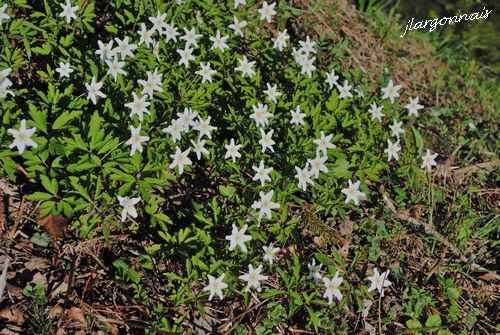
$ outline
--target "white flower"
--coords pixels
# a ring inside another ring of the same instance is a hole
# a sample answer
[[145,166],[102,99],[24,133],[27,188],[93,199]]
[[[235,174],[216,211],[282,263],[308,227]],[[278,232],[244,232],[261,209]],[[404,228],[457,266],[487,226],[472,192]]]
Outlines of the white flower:
[[241,276],[239,278],[247,282],[247,285],[244,292],[248,292],[252,286],[253,287],[256,288],[257,292],[261,292],[261,288],[260,281],[267,280],[269,276],[262,275],[260,274],[263,267],[261,263],[257,268],[253,268],[252,264],[247,265],[249,269],[248,273]]
[[281,207],[278,203],[272,202],[272,198],[274,194],[274,190],[270,190],[267,194],[262,191],[259,192],[260,200],[261,201],[254,201],[254,202],[251,207],[253,209],[258,209],[259,211],[259,221],[264,215],[269,219],[273,218],[272,217],[272,209],[276,209]]
[[138,97],[138,95],[134,92],[132,92],[133,97],[133,101],[125,104],[124,106],[130,109],[131,109],[130,116],[131,118],[134,114],[138,115],[139,121],[142,121],[144,113],[150,115],[148,108],[150,106],[150,102],[146,101],[147,97],[147,96]]
[[204,140],[198,139],[195,143],[192,139],[191,142],[193,146],[193,150],[195,151],[198,161],[199,159],[200,161],[202,153],[204,155],[208,155],[209,153],[209,151],[204,147],[206,142],[206,140]]
[[421,109],[425,108],[424,107],[423,105],[419,104],[419,97],[413,98],[410,97],[409,100],[410,100],[408,104],[404,107],[408,110],[409,116],[413,115],[417,117],[419,113],[418,111]]
[[125,67],[125,62],[121,61],[118,61],[118,57],[113,57],[113,61],[107,60],[105,61],[109,68],[107,72],[107,74],[111,74],[116,82],[117,81],[117,77],[120,73],[121,74],[126,77],[127,73],[123,70],[124,65]]
[[253,68],[255,61],[253,61],[249,62],[246,56],[244,56],[243,59],[238,59],[240,65],[238,66],[240,67],[236,67],[235,70],[238,71],[242,72],[242,77],[246,76],[244,75],[249,75],[247,76],[251,77],[256,74]]
[[140,94],[147,95],[151,98],[153,97],[154,93],[154,91],[163,92],[162,82],[162,78],[163,74],[159,73],[157,68],[155,68],[154,73],[150,71],[146,71],[147,76],[147,80],[138,80],[138,83],[143,86],[143,88]]
[[370,276],[366,278],[371,281],[371,285],[368,289],[369,293],[370,292],[376,289],[377,289],[381,295],[382,296],[384,296],[384,289],[385,287],[389,287],[392,283],[388,280],[387,279],[389,275],[390,271],[391,270],[388,270],[380,274],[377,268],[374,268],[374,272],[373,276]]
[[223,282],[225,275],[226,274],[222,274],[220,277],[216,278],[210,275],[207,275],[209,280],[209,285],[203,288],[203,291],[209,291],[210,295],[208,300],[211,301],[215,295],[218,295],[219,299],[223,300],[223,294],[222,290],[227,288],[228,286],[227,284]]
[[141,129],[141,125],[139,125],[136,129],[134,126],[130,125],[131,133],[131,138],[124,144],[132,146],[131,147],[131,151],[130,155],[132,156],[136,151],[136,150],[142,153],[143,149],[141,143],[150,140],[149,136],[141,136],[140,133]]
[[250,118],[255,120],[257,126],[261,126],[259,125],[266,126],[268,123],[268,118],[273,116],[272,114],[268,112],[268,106],[264,104],[258,103],[257,105],[253,105],[252,108],[254,112],[249,116]]
[[358,85],[354,90],[357,94],[359,98],[364,98],[364,93],[361,87]]
[[301,70],[301,74],[307,74],[307,75],[310,79],[312,76],[312,70],[313,72],[316,68],[314,64],[313,64],[316,59],[316,57],[309,58],[306,56],[305,56],[301,59],[301,63],[300,65],[302,66]]
[[100,61],[102,62],[108,59],[112,58],[116,55],[116,51],[113,47],[114,40],[108,41],[110,42],[106,44],[99,40],[98,42],[99,50],[96,50],[96,54],[100,56]]
[[9,79],[7,79],[3,81],[0,81],[0,99],[2,99],[6,98],[7,94],[9,94],[13,96],[15,96],[14,92],[10,90],[9,89],[12,83]]
[[197,40],[203,35],[199,34],[196,34],[196,32],[195,28],[191,28],[189,31],[187,28],[183,28],[185,34],[179,38],[182,40],[185,40],[186,42],[185,47],[187,48],[191,46],[197,47],[198,45]]
[[2,82],[0,82],[0,99],[2,99],[6,98],[7,94],[9,94],[13,96],[15,96],[14,92],[8,89],[9,88],[11,84],[10,80],[7,79]]
[[12,84],[12,83],[8,78],[9,75],[11,74],[12,70],[11,68],[7,68],[5,69],[0,71],[0,84],[8,86],[11,86]]
[[63,10],[60,14],[60,17],[66,17],[66,21],[68,24],[70,23],[72,19],[77,19],[76,12],[79,8],[79,6],[78,5],[74,6],[71,6],[71,4],[70,0],[66,0],[66,4],[61,3],[60,6],[61,6]]
[[371,121],[375,120],[376,119],[380,122],[382,122],[382,117],[384,117],[384,114],[381,112],[383,108],[383,106],[376,106],[378,105],[374,102],[372,102],[370,106],[370,108],[368,112],[371,114]]
[[353,96],[351,92],[352,86],[350,85],[349,84],[347,80],[345,80],[343,86],[338,85],[337,88],[339,92],[339,98],[341,99],[348,98],[352,98]]
[[241,5],[245,6],[246,4],[246,0],[235,0],[234,3],[234,9],[235,9],[240,5]]
[[304,123],[304,118],[306,115],[305,113],[301,113],[300,105],[297,105],[296,110],[290,110],[290,111],[292,118],[290,122],[291,123],[297,125],[295,126],[303,125]]
[[195,58],[193,54],[192,54],[194,49],[192,48],[185,47],[184,49],[177,49],[177,54],[178,52],[181,57],[181,58],[179,61],[179,65],[183,65],[184,64],[186,68],[189,68],[189,62],[195,60]]
[[19,130],[11,129],[6,130],[14,137],[14,140],[9,146],[10,149],[17,147],[19,154],[23,154],[26,147],[30,146],[37,149],[37,143],[32,140],[31,138],[37,129],[35,128],[26,129],[26,121],[24,118],[21,123]]
[[391,129],[392,136],[393,136],[399,139],[399,134],[404,133],[404,131],[401,126],[402,126],[402,121],[398,122],[397,122],[395,118],[393,121],[393,124],[388,127]]
[[198,117],[198,121],[196,125],[192,128],[199,131],[199,136],[200,138],[205,135],[206,136],[210,139],[212,138],[211,133],[212,131],[217,129],[217,127],[211,126],[210,123],[211,118],[210,116],[205,120],[204,120],[200,117]]
[[128,56],[133,57],[133,51],[139,47],[135,44],[130,44],[129,42],[129,38],[128,36],[122,39],[121,41],[119,38],[115,38],[116,43],[117,42],[118,46],[114,49],[115,53],[120,54],[121,58],[124,59]]
[[260,18],[261,21],[266,21],[269,23],[271,22],[272,18],[276,13],[276,11],[274,9],[276,5],[276,3],[274,2],[269,5],[266,1],[264,1],[261,8],[257,12],[261,15]]
[[196,126],[197,122],[195,119],[198,117],[198,112],[194,111],[190,108],[186,107],[183,112],[184,113],[177,113],[178,118],[181,119],[186,126],[189,131],[189,127],[193,127]]
[[421,166],[421,169],[427,169],[427,171],[431,171],[432,167],[432,166],[436,166],[437,164],[435,160],[438,155],[439,154],[431,154],[430,150],[428,148],[426,151],[426,155],[422,157],[423,162]]
[[229,25],[229,28],[233,30],[236,36],[237,35],[243,36],[243,33],[241,29],[242,29],[247,26],[247,21],[243,20],[240,22],[236,16],[233,17],[234,23],[234,24]]
[[145,24],[143,23],[141,23],[141,28],[138,32],[138,33],[140,37],[139,45],[146,44],[147,48],[148,46],[148,49],[153,42],[153,38],[152,37],[154,33],[155,30],[149,30],[147,29]]
[[158,62],[160,62],[160,42],[155,40],[153,40],[152,43],[152,51],[154,55],[155,55]]
[[240,22],[236,16],[233,17],[234,23],[229,25],[229,29],[231,29],[233,30],[235,35],[238,35],[243,36],[243,32],[240,30],[247,26],[247,21],[243,20]]
[[85,83],[85,85],[88,91],[88,94],[87,99],[90,99],[93,103],[95,106],[97,103],[97,96],[104,98],[106,98],[106,95],[100,91],[101,88],[103,84],[100,82],[96,82],[96,78],[92,76],[92,80],[90,84]]
[[56,68],[56,72],[58,72],[61,78],[64,77],[65,77],[69,78],[70,74],[75,71],[69,67],[72,64],[68,63],[60,62],[58,68]]
[[184,128],[182,121],[179,119],[174,119],[168,127],[162,129],[163,132],[171,135],[172,136],[172,140],[175,144],[177,142],[176,141],[181,139],[181,135]]
[[305,168],[301,169],[297,166],[295,166],[296,172],[295,178],[298,179],[298,187],[303,189],[301,190],[306,191],[307,185],[307,183],[314,185],[314,184],[313,180],[309,177],[311,177],[311,174],[309,170],[309,163],[306,163]]
[[207,81],[212,82],[212,75],[217,73],[217,71],[211,69],[210,66],[210,62],[207,62],[204,66],[204,64],[200,62],[200,65],[201,69],[195,72],[197,74],[201,76],[202,76],[202,83],[204,83]]
[[333,299],[333,297],[336,297],[339,301],[341,300],[343,296],[339,289],[338,289],[342,282],[343,282],[343,278],[339,277],[339,272],[337,271],[334,276],[331,280],[325,277],[322,278],[323,281],[326,287],[326,290],[323,296],[323,297],[328,299],[328,303],[332,305]]
[[218,49],[223,53],[226,48],[227,50],[228,46],[226,43],[229,37],[229,35],[228,35],[221,37],[219,29],[218,31],[217,29],[216,36],[212,36],[209,38],[212,43],[213,43],[211,48],[212,50],[217,49]]
[[2,21],[5,19],[10,19],[10,17],[7,13],[6,15],[6,10],[8,6],[9,5],[5,4],[4,5],[0,7],[0,25],[2,25]]
[[237,230],[239,229],[233,224],[232,225],[232,231],[231,235],[226,235],[225,239],[230,241],[230,246],[228,250],[233,251],[238,245],[245,254],[248,251],[246,245],[244,244],[252,239],[250,235],[245,235],[246,229],[247,231],[248,226],[246,223],[241,230]]
[[321,152],[325,155],[327,155],[327,150],[330,149],[336,148],[336,146],[330,142],[332,141],[333,135],[331,134],[327,136],[326,136],[322,130],[320,133],[321,135],[320,139],[316,139],[312,142],[314,143],[318,146],[317,151],[317,152]]
[[333,69],[330,73],[326,73],[327,78],[326,81],[329,85],[330,89],[334,88],[333,87],[338,85],[338,83],[339,75],[338,77]]
[[125,221],[127,217],[127,214],[134,218],[138,217],[137,216],[137,212],[135,208],[135,206],[141,199],[141,197],[130,198],[126,196],[125,197],[117,196],[119,203],[123,208],[121,214],[121,222]]
[[173,23],[171,24],[166,24],[165,27],[164,31],[161,33],[166,36],[166,40],[167,44],[170,40],[173,40],[175,42],[177,41],[177,37],[179,34],[174,24]]
[[170,155],[170,156],[173,160],[173,161],[169,166],[170,169],[175,169],[173,168],[178,167],[180,176],[184,171],[184,166],[187,165],[191,165],[192,163],[188,156],[190,151],[190,148],[189,148],[183,152],[181,150],[177,145],[176,147],[176,151],[175,153]]
[[153,25],[152,29],[151,29],[153,34],[156,30],[157,31],[161,34],[163,30],[167,28],[166,18],[167,14],[168,13],[165,13],[161,14],[158,10],[156,17],[152,16],[148,18],[149,20]]
[[382,92],[384,93],[382,98],[385,99],[389,98],[388,99],[392,102],[390,103],[394,103],[394,99],[400,96],[398,91],[401,89],[402,85],[394,85],[392,79],[390,79],[388,84],[387,87],[381,89]]
[[241,144],[237,145],[235,145],[235,143],[234,139],[235,138],[231,139],[230,144],[226,144],[225,146],[226,150],[225,159],[231,157],[232,161],[235,162],[236,162],[236,158],[240,158],[242,154],[238,153],[242,146]]
[[261,181],[261,185],[264,185],[266,181],[271,181],[269,174],[273,169],[272,167],[268,168],[264,167],[264,162],[265,161],[261,160],[259,166],[260,167],[252,166],[252,168],[256,173],[252,180],[256,181],[257,180]]
[[311,263],[307,264],[309,272],[307,279],[314,279],[315,283],[318,284],[321,280],[323,277],[320,272],[323,264],[319,263],[321,264],[316,265],[316,261],[315,258],[313,258]]
[[287,43],[290,38],[290,37],[287,32],[287,29],[285,29],[281,32],[278,32],[277,36],[271,40],[274,42],[273,47],[273,48],[277,48],[280,52],[281,51],[287,46]]
[[297,63],[302,66],[308,58],[308,54],[305,53],[302,48],[299,48],[298,50],[294,47],[292,47],[292,55]]
[[276,255],[276,253],[281,249],[279,248],[275,248],[273,243],[270,243],[268,247],[264,246],[263,245],[264,255],[264,261],[266,261],[266,260],[272,265],[275,260],[278,260],[278,257]]
[[391,160],[393,157],[396,161],[399,160],[399,156],[398,153],[401,149],[399,145],[399,140],[394,143],[394,145],[388,138],[387,142],[388,146],[384,151],[388,156],[388,161],[392,161]]
[[309,171],[310,176],[314,176],[314,178],[318,178],[319,177],[319,173],[322,172],[326,173],[329,171],[325,164],[329,156],[325,155],[321,156],[319,152],[317,152],[317,156],[313,159],[309,159],[308,162],[311,166],[311,168],[310,173]]
[[271,86],[268,82],[267,85],[267,90],[264,90],[264,92],[267,96],[268,100],[273,102],[276,103],[278,103],[277,102],[276,98],[280,96],[281,96],[282,93],[278,91],[277,90],[277,85]]
[[304,41],[299,41],[301,48],[305,54],[309,54],[311,53],[315,54],[316,52],[317,51],[313,48],[316,44],[316,42],[312,41],[311,40],[309,36],[310,35],[306,36],[306,40]]
[[364,200],[366,196],[364,192],[359,191],[360,182],[359,180],[357,181],[353,184],[350,178],[348,182],[350,187],[342,189],[341,192],[346,195],[346,196],[345,202],[348,203],[351,199],[355,204],[357,206],[358,206],[360,200]]
[[267,133],[266,134],[262,127],[261,129],[260,127],[261,139],[259,140],[259,144],[261,144],[262,148],[262,153],[264,153],[268,147],[270,151],[273,152],[274,152],[273,144],[274,145],[275,145],[275,141],[272,138],[274,131],[273,129],[271,130]]

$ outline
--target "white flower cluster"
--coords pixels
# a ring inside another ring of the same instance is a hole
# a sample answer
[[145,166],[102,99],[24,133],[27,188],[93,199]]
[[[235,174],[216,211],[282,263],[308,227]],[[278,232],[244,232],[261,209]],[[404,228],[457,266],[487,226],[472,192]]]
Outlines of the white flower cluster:
[[[134,51],[143,45],[152,51],[156,58],[160,61],[160,38],[167,42],[184,41],[184,47],[175,50],[179,57],[178,64],[187,68],[196,60],[195,51],[199,46],[198,41],[203,36],[197,32],[195,27],[190,28],[184,27],[182,36],[173,22],[167,23],[167,13],[157,12],[156,16],[149,17],[150,25],[140,24],[137,44],[132,42],[132,37],[115,38],[107,42],[99,40],[95,53],[108,69],[106,73],[116,82],[120,80],[120,76],[127,76],[126,58],[134,58]],[[181,176],[187,166],[193,165],[189,156],[192,149],[198,160],[210,154],[205,145],[217,128],[211,125],[211,116],[205,117],[190,108],[185,108],[182,113],[178,113],[162,131],[169,136],[174,144],[181,140],[183,135],[193,130],[198,132],[196,141],[191,140],[192,147],[184,149],[176,145],[169,168],[177,169]],[[132,93],[132,99],[123,106],[130,110],[130,120],[140,122],[137,126],[130,124],[131,138],[124,143],[131,147],[130,155],[143,152],[143,144],[151,139],[141,134],[141,122],[151,115],[150,109],[152,97],[163,92],[163,75],[156,67],[153,71],[146,71],[146,78],[137,80],[139,90]],[[328,173],[327,163],[331,150],[337,149],[332,135],[321,131],[313,141],[316,146],[315,156],[308,159],[303,167],[295,166],[297,186],[303,191],[324,173]],[[259,129],[261,152],[275,153],[274,129],[267,129],[273,116],[268,106],[276,105],[282,95],[277,84],[267,82],[264,92],[268,104],[258,103],[251,107],[253,112],[249,117]],[[292,56],[300,68],[300,74],[311,78],[316,70],[316,42],[308,36],[299,42],[300,48],[292,47]],[[327,289],[324,296],[331,304],[334,297],[341,301],[343,296],[339,288],[343,281],[338,270],[330,280],[321,274],[321,264],[316,265],[314,258],[309,266],[309,278],[318,283],[322,281]],[[258,212],[257,220],[272,219],[272,211],[280,208],[280,203],[273,202],[274,190],[258,192],[260,199],[254,201],[250,208]],[[37,143],[31,139],[37,129],[27,129],[24,118],[18,130],[8,129],[14,140],[9,148],[17,147],[21,155],[29,145],[37,149]],[[388,161],[399,160],[400,144],[400,134],[404,133],[402,123],[394,119],[390,129],[395,140],[387,139],[387,147],[384,151],[388,157]],[[231,235],[226,236],[230,252],[239,247],[245,254],[248,250],[245,244],[252,240],[251,235],[245,234],[248,228],[246,224],[240,229],[233,223]],[[247,273],[238,278],[246,282],[245,292],[253,288],[261,291],[261,281],[267,280],[268,276],[262,275],[263,264],[259,264],[256,268],[249,264]],[[341,86],[338,82],[339,76],[332,70],[326,73],[326,82],[330,89],[336,88],[340,99],[353,99],[352,86],[346,78]],[[85,83],[87,98],[93,105],[97,105],[99,99],[108,97],[102,90],[104,78],[92,77],[90,83]],[[125,222],[128,216],[135,218],[139,215],[134,206],[141,201],[140,197],[117,196],[121,209],[121,221]],[[357,206],[367,195],[359,189],[362,182],[349,179],[347,188],[342,189],[346,203],[351,201]],[[253,181],[259,181],[262,187],[268,182],[272,182],[271,175],[274,169],[261,158],[258,164],[251,167],[254,172]],[[256,76],[256,61],[241,54],[234,69],[243,78]],[[199,70],[194,72],[201,77],[201,84],[212,83],[214,77],[223,77],[212,68],[211,61],[199,62]],[[209,301],[216,295],[223,299],[222,291],[229,286],[223,282],[224,274],[217,278],[208,275],[209,285],[203,289],[210,292]],[[375,267],[374,275],[367,278],[372,282],[369,291],[377,289],[382,296],[383,289],[391,284],[387,279],[389,271],[380,274]],[[218,29],[214,36],[209,36],[212,51],[223,53],[228,49],[229,34],[223,36]],[[225,159],[231,159],[234,164],[241,156],[242,144],[237,144],[237,139],[231,138],[225,146]],[[10,89],[12,82],[8,79],[12,69],[8,68],[0,71],[0,99],[6,98],[8,94],[15,96]],[[258,11],[261,21],[270,23],[276,12],[276,3],[264,2]],[[76,19],[79,6],[72,6],[71,1],[67,0],[62,5],[61,17],[69,24]],[[389,81],[388,85],[382,89],[382,98],[394,103],[402,86]],[[281,51],[287,48],[290,37],[285,29],[272,38],[273,47]],[[290,122],[295,128],[304,126],[306,114],[301,111],[300,105],[296,105],[295,109],[290,110],[291,117]],[[264,250],[264,260],[272,265],[278,258],[279,248],[270,243]],[[383,122],[383,107],[372,102],[368,111],[371,115],[371,121]],[[243,30],[248,23],[235,17],[229,27],[236,36],[243,36]],[[423,107],[416,96],[405,106],[410,116],[416,116]],[[70,63],[61,62],[56,70],[61,78],[69,78],[73,70]],[[435,164],[436,155],[427,150],[421,166],[429,171]],[[0,8],[0,26],[3,19],[9,19],[5,5]],[[234,8],[246,5],[246,0],[235,0]],[[358,87],[354,89],[360,99],[365,97],[362,89]]]

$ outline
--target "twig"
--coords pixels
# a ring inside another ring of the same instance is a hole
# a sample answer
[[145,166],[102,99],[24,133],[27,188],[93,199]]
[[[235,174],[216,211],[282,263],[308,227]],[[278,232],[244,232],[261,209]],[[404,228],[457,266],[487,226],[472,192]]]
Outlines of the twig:
[[10,258],[7,254],[4,263],[2,273],[0,277],[0,303],[2,302],[3,298],[3,292],[5,288],[6,284],[6,278],[8,270],[8,268],[10,264]]
[[484,269],[484,268],[473,262],[475,258],[474,253],[469,252],[465,255],[450,241],[444,236],[426,222],[418,220],[406,214],[397,211],[393,202],[385,192],[383,195],[383,200],[387,208],[396,215],[396,218],[406,222],[410,223],[413,228],[417,230],[423,229],[425,233],[435,236],[440,242],[451,250],[455,255],[459,257],[459,261],[463,263],[467,263],[470,261],[472,261],[471,267],[475,270],[479,270],[488,271]]

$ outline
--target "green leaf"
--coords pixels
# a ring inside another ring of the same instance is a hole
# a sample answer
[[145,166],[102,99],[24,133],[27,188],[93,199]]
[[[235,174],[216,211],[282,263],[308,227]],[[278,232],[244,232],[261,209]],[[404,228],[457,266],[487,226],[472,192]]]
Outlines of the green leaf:
[[67,123],[76,118],[80,116],[83,113],[80,111],[76,111],[68,112],[70,111],[65,111],[55,120],[52,126],[52,129],[59,129],[66,125]]
[[235,194],[236,190],[237,189],[229,185],[228,186],[220,185],[219,186],[219,191],[221,194],[222,195],[228,198],[230,198]]
[[29,103],[29,113],[31,117],[35,124],[36,128],[40,130],[45,133],[47,133],[46,118],[46,116],[44,112],[39,112],[33,104]]
[[441,326],[442,321],[440,315],[438,314],[434,314],[429,316],[425,324],[426,327],[437,327]]
[[416,128],[412,126],[412,129],[415,139],[416,146],[419,154],[422,154],[423,150],[423,139],[420,133]]
[[35,201],[35,202],[39,201],[43,201],[47,200],[52,199],[53,196],[51,194],[43,192],[35,192],[35,193],[28,195],[27,198],[30,201]]

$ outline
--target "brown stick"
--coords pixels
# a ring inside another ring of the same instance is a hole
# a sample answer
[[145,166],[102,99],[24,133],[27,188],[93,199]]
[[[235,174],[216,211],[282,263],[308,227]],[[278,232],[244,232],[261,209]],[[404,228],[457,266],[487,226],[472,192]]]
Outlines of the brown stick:
[[470,254],[466,256],[451,242],[445,237],[426,222],[420,221],[406,214],[397,211],[393,202],[385,192],[383,195],[383,200],[387,208],[396,215],[396,218],[410,223],[412,227],[418,230],[420,229],[424,230],[428,234],[430,234],[436,237],[440,242],[451,250],[455,255],[459,257],[460,262],[466,263],[469,259],[474,260],[474,255]]

